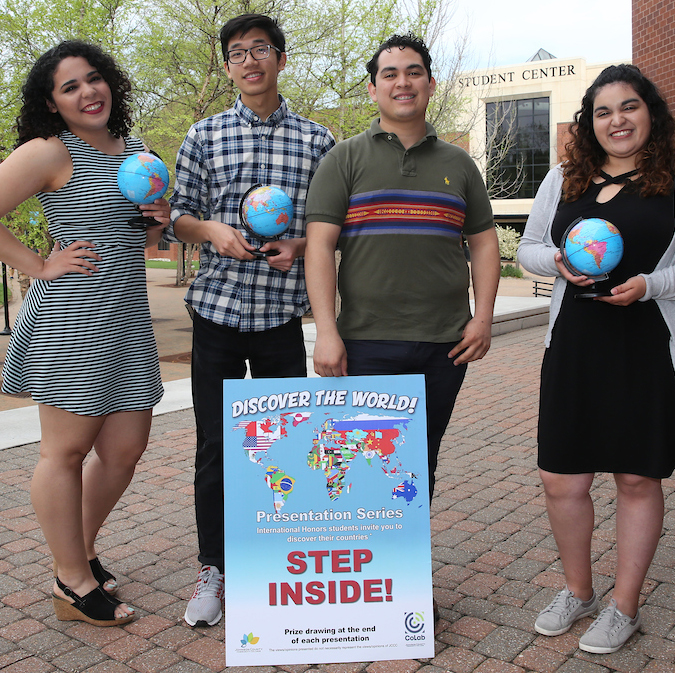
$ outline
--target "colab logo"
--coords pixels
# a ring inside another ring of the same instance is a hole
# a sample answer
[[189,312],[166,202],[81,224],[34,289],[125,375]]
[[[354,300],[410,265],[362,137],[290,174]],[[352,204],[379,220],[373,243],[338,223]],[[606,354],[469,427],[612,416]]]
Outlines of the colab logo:
[[422,634],[425,626],[423,613],[419,612],[411,612],[405,615],[405,627],[407,634],[405,637],[406,642],[423,641],[427,638]]
[[242,640],[241,638],[241,643],[242,647],[246,647],[249,644],[253,645],[257,644],[260,638],[254,636],[252,632],[248,634],[248,635],[244,634]]

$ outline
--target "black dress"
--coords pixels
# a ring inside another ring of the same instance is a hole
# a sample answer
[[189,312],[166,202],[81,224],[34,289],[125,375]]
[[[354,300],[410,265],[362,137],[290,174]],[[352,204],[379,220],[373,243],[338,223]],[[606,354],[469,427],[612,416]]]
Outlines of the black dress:
[[[627,473],[656,478],[669,477],[675,468],[675,375],[669,349],[670,334],[655,301],[636,302],[627,307],[609,305],[599,301],[574,299],[581,288],[568,283],[542,367],[539,426],[539,467],[549,472],[566,474],[601,472]],[[603,286],[609,289],[640,273],[651,273],[674,237],[673,195],[642,199],[630,183],[608,202],[601,204],[595,201],[602,186],[593,184],[578,201],[561,204],[552,227],[552,239],[558,247],[566,228],[577,218],[604,218],[618,227],[624,239],[624,256]]]

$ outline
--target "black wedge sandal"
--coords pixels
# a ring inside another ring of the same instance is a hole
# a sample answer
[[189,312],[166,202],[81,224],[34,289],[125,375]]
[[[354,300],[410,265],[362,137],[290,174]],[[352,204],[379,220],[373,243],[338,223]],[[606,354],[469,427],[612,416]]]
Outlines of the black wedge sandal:
[[74,601],[73,603],[56,595],[52,591],[52,600],[57,619],[64,621],[78,620],[97,626],[113,626],[125,624],[131,622],[135,617],[134,613],[122,618],[115,617],[115,608],[123,603],[112,597],[99,586],[84,596],[79,596],[56,577],[55,580],[58,587],[63,593]]
[[[88,561],[93,575],[95,579],[105,592],[112,596],[115,596],[119,589],[116,578],[113,574],[104,569],[97,556],[93,559]],[[55,559],[53,559],[53,576],[58,578],[58,567]],[[109,584],[114,582],[115,586],[111,589],[105,588],[105,584]]]
[[[94,577],[105,592],[112,596],[116,594],[118,590],[118,586],[116,578],[113,574],[104,569],[98,557],[93,558],[95,559],[88,561]],[[106,588],[104,585],[114,583],[115,585],[112,589]]]

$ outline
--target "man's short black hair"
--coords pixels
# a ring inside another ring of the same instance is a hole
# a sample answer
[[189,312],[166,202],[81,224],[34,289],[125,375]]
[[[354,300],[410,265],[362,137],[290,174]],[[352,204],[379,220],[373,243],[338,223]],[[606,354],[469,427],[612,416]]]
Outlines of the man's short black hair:
[[[223,55],[226,65],[227,59],[228,44],[232,38],[241,34],[244,35],[253,29],[258,28],[264,30],[268,35],[273,46],[277,48],[281,54],[285,52],[285,37],[277,21],[265,15],[249,13],[241,15],[229,20],[223,27],[220,32],[220,38]],[[277,59],[281,55],[277,54]]]
[[403,49],[407,47],[412,49],[418,53],[421,57],[430,81],[432,77],[431,68],[431,58],[428,49],[423,41],[410,32],[405,35],[394,34],[387,40],[381,44],[377,51],[368,63],[366,67],[367,71],[370,75],[371,82],[374,86],[378,67],[379,55],[385,50],[390,51],[394,48]]

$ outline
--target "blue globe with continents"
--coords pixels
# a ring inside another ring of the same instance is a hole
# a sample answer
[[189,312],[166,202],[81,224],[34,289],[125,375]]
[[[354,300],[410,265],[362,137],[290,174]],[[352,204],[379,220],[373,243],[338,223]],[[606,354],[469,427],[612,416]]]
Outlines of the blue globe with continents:
[[169,186],[169,172],[163,161],[158,157],[150,153],[137,153],[125,159],[118,170],[117,179],[118,187],[125,198],[135,204],[149,204],[164,196]]
[[606,279],[608,274],[618,265],[623,255],[624,247],[623,239],[617,227],[608,221],[600,218],[578,219],[570,226],[564,235],[561,250],[564,264],[571,273],[577,276],[586,276],[599,280]]
[[242,199],[240,205],[240,213],[242,224],[249,233],[261,239],[272,240],[278,237],[286,231],[292,222],[294,212],[292,200],[282,189],[267,185],[257,185],[249,189]]

